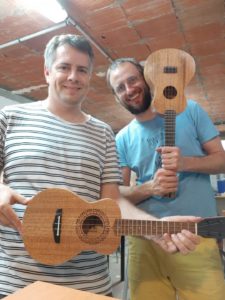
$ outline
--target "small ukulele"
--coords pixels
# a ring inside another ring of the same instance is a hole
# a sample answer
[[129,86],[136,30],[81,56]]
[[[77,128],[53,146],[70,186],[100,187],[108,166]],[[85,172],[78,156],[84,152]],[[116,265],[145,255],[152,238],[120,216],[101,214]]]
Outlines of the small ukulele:
[[53,188],[44,190],[32,198],[28,205],[24,215],[22,229],[24,245],[27,250],[34,259],[44,264],[51,265],[57,265],[62,264],[81,252],[87,250],[92,250],[102,254],[109,254],[114,252],[119,246],[121,235],[144,236],[160,236],[166,233],[177,233],[184,229],[205,237],[225,238],[225,217],[208,218],[198,223],[158,221],[139,220],[121,219],[120,209],[115,200],[109,199],[103,199],[93,202],[88,202],[82,199],[77,195],[67,190],[61,189]]
[[[144,69],[144,76],[147,83],[153,91],[153,100],[152,105],[157,113],[164,115],[165,123],[165,137],[164,146],[175,146],[175,131],[176,115],[184,111],[186,104],[186,99],[184,93],[185,88],[195,73],[195,63],[193,57],[184,51],[177,49],[162,49],[154,52],[147,58]],[[174,193],[167,195],[171,198],[175,197]]]

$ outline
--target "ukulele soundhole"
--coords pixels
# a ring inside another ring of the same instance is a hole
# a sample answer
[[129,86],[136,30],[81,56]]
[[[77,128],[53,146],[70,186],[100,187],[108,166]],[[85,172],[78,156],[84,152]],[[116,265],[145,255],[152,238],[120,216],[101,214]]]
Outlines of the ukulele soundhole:
[[97,209],[89,209],[84,212],[79,216],[77,220],[76,227],[77,234],[80,240],[88,244],[97,244],[103,241],[107,236],[109,232],[109,221],[108,219],[102,211]]
[[164,88],[163,92],[164,96],[168,99],[172,99],[176,97],[177,95],[177,91],[175,87],[171,86],[168,86]]

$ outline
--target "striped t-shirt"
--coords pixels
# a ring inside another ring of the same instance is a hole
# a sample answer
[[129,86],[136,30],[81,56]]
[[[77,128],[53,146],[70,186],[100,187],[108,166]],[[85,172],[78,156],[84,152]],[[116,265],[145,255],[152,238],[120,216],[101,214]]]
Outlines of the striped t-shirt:
[[[66,122],[48,111],[40,102],[16,105],[5,107],[0,113],[0,164],[3,175],[3,182],[23,196],[30,199],[39,192],[49,188],[63,188],[76,193],[84,199],[94,201],[100,199],[100,185],[106,183],[118,183],[120,178],[113,134],[111,128],[106,124],[92,117],[86,122],[79,124]],[[8,227],[0,226],[0,294],[9,294],[35,281],[39,280],[100,294],[108,294],[111,290],[111,284],[106,257],[91,251],[85,251],[64,264],[57,266],[49,266],[38,263],[28,255],[18,232]],[[18,216],[22,218],[26,206],[17,204],[13,206]]]

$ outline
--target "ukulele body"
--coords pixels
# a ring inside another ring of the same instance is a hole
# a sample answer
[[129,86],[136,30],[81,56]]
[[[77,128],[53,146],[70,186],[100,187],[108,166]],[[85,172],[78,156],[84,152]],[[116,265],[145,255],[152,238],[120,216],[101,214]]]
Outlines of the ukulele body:
[[152,104],[157,112],[164,115],[168,110],[173,110],[177,114],[181,113],[186,108],[185,88],[193,76],[195,72],[195,62],[192,56],[182,50],[170,48],[155,51],[147,58],[144,69],[144,76],[147,83],[153,91],[153,100]]
[[52,265],[57,265],[69,260],[82,251],[89,250],[95,251],[102,254],[108,254],[113,252],[118,248],[120,241],[120,236],[116,234],[113,227],[115,220],[121,217],[119,208],[115,200],[109,199],[102,199],[93,203],[85,201],[75,194],[67,190],[54,188],[44,190],[33,197],[25,212],[22,230],[25,247],[28,252],[32,253],[32,257],[36,260],[42,263]]

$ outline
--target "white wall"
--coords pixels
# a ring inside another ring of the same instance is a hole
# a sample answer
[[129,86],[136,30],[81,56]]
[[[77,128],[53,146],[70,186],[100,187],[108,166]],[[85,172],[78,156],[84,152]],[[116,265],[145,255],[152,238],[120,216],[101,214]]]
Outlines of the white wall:
[[[221,174],[217,175],[212,175],[210,176],[211,184],[215,192],[217,192],[217,178],[218,180],[220,176],[221,177],[225,178],[225,174]],[[225,140],[222,140],[222,142],[224,150],[225,150]]]
[[15,94],[13,94],[10,92],[0,88],[0,109],[7,105],[10,105],[18,103],[22,103],[33,102],[29,99]]

